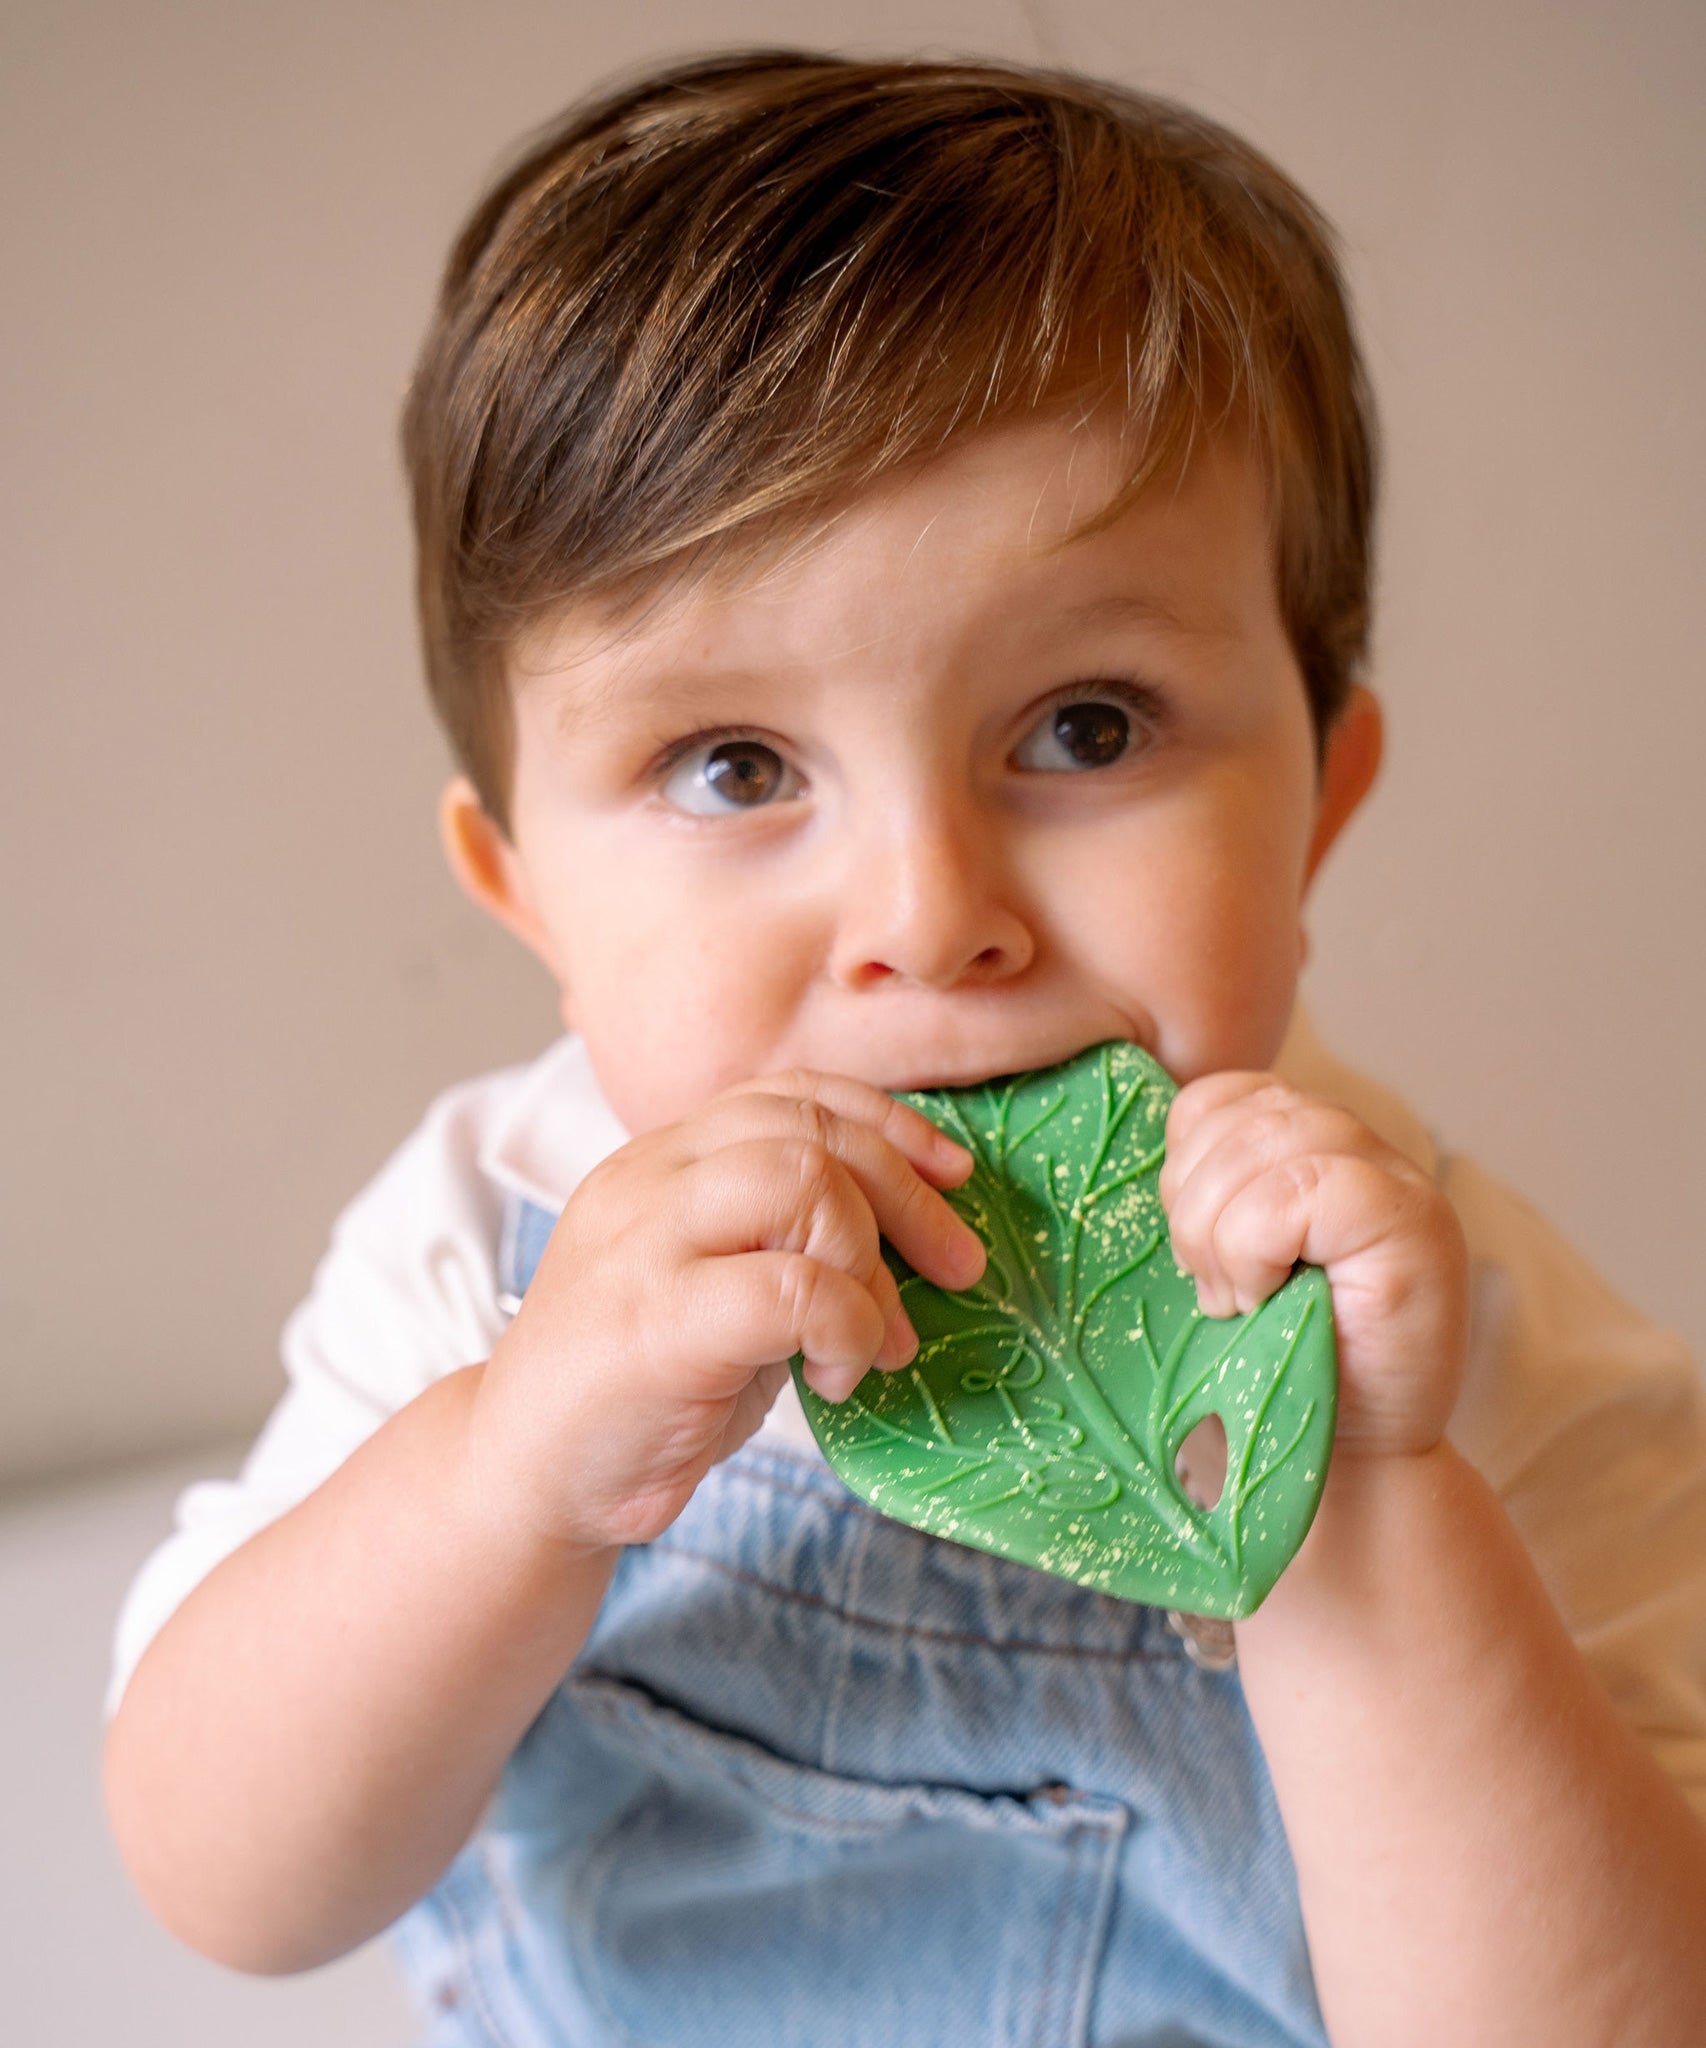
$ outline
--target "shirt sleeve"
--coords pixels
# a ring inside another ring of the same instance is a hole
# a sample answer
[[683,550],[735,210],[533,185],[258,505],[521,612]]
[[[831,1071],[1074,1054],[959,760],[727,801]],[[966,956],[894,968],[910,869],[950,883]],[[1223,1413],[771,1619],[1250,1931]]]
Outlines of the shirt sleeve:
[[1474,1300],[1470,1365],[1449,1435],[1502,1499],[1573,1639],[1624,1718],[1704,1819],[1706,1815],[1706,1387],[1684,1344],[1622,1302],[1520,1198],[1467,1160],[1443,1160],[1439,1179],[1464,1224],[1473,1263]]
[[234,1479],[204,1481],[188,1487],[176,1505],[173,1532],[149,1558],[130,1588],[119,1617],[106,1709],[110,1715],[148,1644],[181,1602],[226,1556],[309,1494],[382,1423],[439,1378],[487,1357],[506,1320],[497,1300],[495,1259],[502,1195],[477,1167],[481,1141],[517,1070],[510,1070],[457,1088],[435,1101],[419,1128],[339,1217],[307,1297],[287,1322],[281,1346],[288,1387]]

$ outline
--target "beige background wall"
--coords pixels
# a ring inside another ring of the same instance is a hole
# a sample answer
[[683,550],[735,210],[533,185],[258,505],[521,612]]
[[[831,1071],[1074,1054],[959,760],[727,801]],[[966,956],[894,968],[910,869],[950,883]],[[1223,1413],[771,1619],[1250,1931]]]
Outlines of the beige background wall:
[[1624,1290],[1706,1348],[1706,1105],[1702,1089],[1706,583],[1706,259],[1706,11],[1694,0],[1193,1],[861,6],[787,4],[266,0],[11,0],[0,74],[4,225],[4,890],[0,1176],[0,1479],[18,1480],[249,1428],[276,1393],[275,1337],[341,1205],[451,1079],[533,1050],[554,1024],[546,986],[463,906],[437,868],[430,809],[444,761],[417,683],[393,417],[449,231],[518,133],[618,66],[711,43],[773,41],[1041,55],[1171,90],[1246,130],[1298,174],[1342,226],[1387,426],[1389,471],[1379,651],[1394,740],[1387,780],[1318,896],[1313,1002],[1330,1035],[1551,1212]]

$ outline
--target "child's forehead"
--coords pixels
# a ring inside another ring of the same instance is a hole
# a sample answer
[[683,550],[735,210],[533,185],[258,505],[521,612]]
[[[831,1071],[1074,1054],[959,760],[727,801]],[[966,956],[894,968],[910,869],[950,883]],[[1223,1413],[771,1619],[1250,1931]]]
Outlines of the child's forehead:
[[1233,632],[1255,584],[1272,591],[1264,492],[1254,466],[1227,437],[1199,442],[1186,471],[1156,479],[1111,526],[1093,527],[1135,466],[1129,442],[1114,428],[1055,418],[979,430],[932,459],[853,494],[807,527],[776,535],[732,560],[711,562],[661,583],[626,605],[581,603],[543,620],[518,643],[511,670],[519,684],[547,675],[592,702],[654,676],[830,662],[866,651],[893,637],[1048,636],[1064,629],[1139,623],[1181,635]]

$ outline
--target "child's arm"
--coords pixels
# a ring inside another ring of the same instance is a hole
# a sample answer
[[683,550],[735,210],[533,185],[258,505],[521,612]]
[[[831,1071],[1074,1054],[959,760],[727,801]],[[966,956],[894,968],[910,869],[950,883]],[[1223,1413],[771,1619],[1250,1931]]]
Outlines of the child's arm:
[[1237,1627],[1240,1670],[1296,1860],[1311,1955],[1326,2021],[1337,2048],[1493,2043],[1674,2048],[1697,2035],[1706,1994],[1706,1830],[1624,1724],[1570,1640],[1498,1498],[1442,1438],[1465,1350],[1467,1280],[1462,1236],[1442,1193],[1352,1118],[1258,1075],[1219,1075],[1181,1091],[1174,1107],[1163,1186],[1176,1250],[1214,1310],[1246,1309],[1273,1290],[1299,1256],[1327,1267],[1342,1359],[1340,1435],[1318,1519],[1300,1555],[1257,1616]]
[[586,1636],[617,1553],[536,1544],[470,1481],[466,1443],[485,1368],[475,1366],[438,1383],[376,1432],[313,1494],[218,1565],[159,1631],[129,1681],[107,1737],[106,1786],[113,1832],[141,1894],[169,1929],[202,1953],[238,1969],[286,1971],[324,1962],[387,1924],[432,1883],[471,1829],[509,1752]]
[[818,1392],[839,1400],[872,1364],[898,1366],[914,1350],[878,1233],[943,1286],[968,1286],[982,1270],[982,1247],[936,1192],[969,1171],[969,1158],[921,1117],[861,1083],[796,1074],[725,1095],[682,1123],[632,1142],[588,1176],[565,1210],[518,1315],[486,1364],[450,1376],[393,1417],[316,1492],[213,1570],[163,1628],[134,1671],[109,1731],[106,1784],[115,1835],[141,1890],[164,1922],[195,1947],[238,1968],[288,1971],[328,1959],[385,1926],[428,1888],[471,1830],[512,1749],[585,1640],[622,1544],[654,1537],[674,1519],[707,1469],[755,1429],[797,1349]]

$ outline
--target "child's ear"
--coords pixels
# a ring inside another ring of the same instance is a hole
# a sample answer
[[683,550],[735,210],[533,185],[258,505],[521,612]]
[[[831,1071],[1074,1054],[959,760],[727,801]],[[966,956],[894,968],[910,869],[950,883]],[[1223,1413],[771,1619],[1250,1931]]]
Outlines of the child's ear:
[[477,906],[500,923],[535,954],[561,986],[561,977],[550,937],[536,909],[526,873],[511,840],[484,807],[470,779],[458,774],[445,785],[438,806],[439,834],[447,862],[461,888]]
[[1378,775],[1383,749],[1383,718],[1379,702],[1368,689],[1356,684],[1327,735],[1320,774],[1316,818],[1305,869],[1306,887],[1346,824],[1360,806]]

